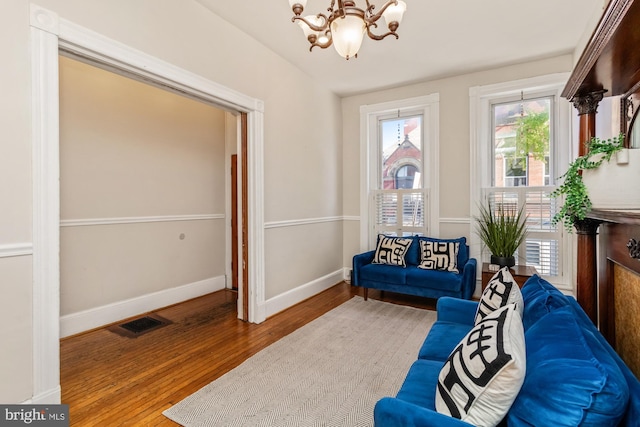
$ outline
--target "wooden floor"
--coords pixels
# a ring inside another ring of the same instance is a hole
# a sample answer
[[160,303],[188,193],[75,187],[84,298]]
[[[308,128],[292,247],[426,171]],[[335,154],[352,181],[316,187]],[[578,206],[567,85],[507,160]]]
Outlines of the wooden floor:
[[[174,426],[178,425],[161,415],[163,411],[240,364],[249,357],[291,332],[339,305],[356,295],[361,295],[361,290],[342,283],[266,320],[261,324],[246,323],[237,319],[236,293],[228,290],[221,291],[154,312],[171,321],[169,325],[135,338],[123,337],[105,328],[63,339],[61,343],[61,374],[62,402],[70,406],[71,426]],[[372,290],[369,294],[370,298],[419,307],[433,309],[436,301],[385,293],[383,298],[380,293]]]

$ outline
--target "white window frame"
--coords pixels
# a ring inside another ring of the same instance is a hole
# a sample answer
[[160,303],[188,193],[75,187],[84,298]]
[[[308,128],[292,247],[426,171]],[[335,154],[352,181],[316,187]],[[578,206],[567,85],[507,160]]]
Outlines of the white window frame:
[[[524,92],[528,98],[553,95],[555,99],[553,112],[555,142],[551,156],[555,156],[555,163],[551,162],[555,170],[551,170],[550,174],[557,178],[566,170],[571,158],[571,137],[572,133],[571,104],[560,95],[569,77],[569,73],[558,73],[531,78],[483,86],[471,87],[469,91],[470,101],[470,137],[471,157],[470,172],[471,218],[479,216],[478,203],[483,199],[483,189],[492,187],[492,131],[492,104],[499,102],[518,101]],[[570,235],[561,226],[561,258],[559,262],[561,275],[547,278],[560,289],[573,293],[572,277],[574,276],[573,259],[573,242]],[[474,231],[475,238],[471,239],[470,256],[482,261],[488,261],[488,253],[483,260],[481,243]],[[475,221],[472,220],[472,230],[475,230]]]
[[423,115],[422,126],[423,130],[422,151],[423,159],[422,164],[423,170],[421,175],[423,188],[426,193],[424,207],[426,216],[425,229],[431,235],[437,236],[439,231],[439,100],[439,93],[401,100],[361,106],[360,111],[360,250],[365,251],[373,248],[375,241],[372,237],[372,231],[375,217],[375,213],[370,208],[372,190],[378,190],[381,162],[379,156],[379,119],[386,118],[391,114],[401,115],[414,114],[419,114]]

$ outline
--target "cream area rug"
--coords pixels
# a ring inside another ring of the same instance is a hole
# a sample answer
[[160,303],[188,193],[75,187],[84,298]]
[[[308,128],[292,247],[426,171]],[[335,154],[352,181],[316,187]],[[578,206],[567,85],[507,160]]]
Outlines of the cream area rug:
[[164,412],[165,416],[184,426],[292,426],[373,426],[373,406],[383,396],[395,396],[418,353],[419,349],[436,317],[436,312],[372,300],[365,301],[357,296],[264,349],[239,366]]

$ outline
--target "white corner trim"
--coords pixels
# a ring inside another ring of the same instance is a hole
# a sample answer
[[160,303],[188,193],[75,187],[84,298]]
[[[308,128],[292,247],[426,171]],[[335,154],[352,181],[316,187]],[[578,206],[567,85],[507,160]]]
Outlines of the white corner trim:
[[323,291],[328,289],[344,280],[344,268],[297,287],[293,289],[271,298],[265,301],[265,311],[266,317],[276,314]]
[[57,36],[59,33],[59,21],[58,16],[54,13],[35,4],[30,4],[30,26]]
[[126,300],[63,316],[60,317],[61,337],[66,337],[110,324],[115,322],[182,302],[217,291],[225,289],[225,276],[220,276],[168,289]]
[[31,5],[31,127],[33,206],[33,287],[32,292],[33,328],[32,347],[33,361],[33,398],[42,403],[60,403],[59,310],[60,296],[59,241],[59,117],[58,64],[58,16],[54,13]]
[[32,243],[18,243],[16,244],[0,245],[0,258],[4,258],[22,256],[27,256],[33,254],[33,247]]
[[202,215],[186,215],[133,217],[96,218],[92,219],[76,219],[60,220],[60,227],[94,226],[101,225],[135,224],[140,223],[169,222],[184,221],[214,220],[225,219],[225,214],[204,214]]

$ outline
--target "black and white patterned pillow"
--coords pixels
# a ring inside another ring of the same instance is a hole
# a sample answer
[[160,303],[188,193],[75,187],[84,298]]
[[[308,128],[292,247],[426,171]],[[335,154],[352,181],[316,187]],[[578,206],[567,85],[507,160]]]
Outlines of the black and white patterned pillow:
[[508,267],[503,267],[491,278],[481,296],[476,313],[475,320],[475,324],[497,309],[512,303],[516,304],[516,310],[522,318],[524,307],[524,303],[522,294],[520,289],[513,277]]
[[436,395],[436,411],[477,426],[496,426],[508,412],[523,384],[526,370],[526,356],[523,326],[520,315],[516,312],[514,304],[509,304],[493,312],[477,324],[462,340],[450,355],[439,374]]
[[418,266],[419,268],[423,269],[448,271],[458,273],[459,271],[457,267],[457,257],[459,249],[459,242],[430,241],[431,240],[420,240],[421,260]]
[[412,238],[393,237],[380,235],[378,241],[375,254],[372,263],[377,264],[381,264],[394,265],[406,267],[405,256],[413,240]]

